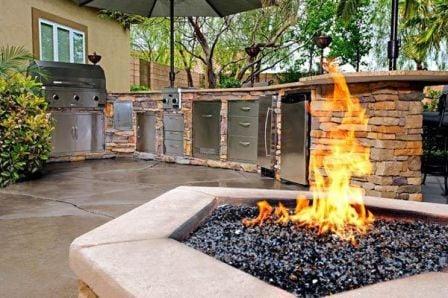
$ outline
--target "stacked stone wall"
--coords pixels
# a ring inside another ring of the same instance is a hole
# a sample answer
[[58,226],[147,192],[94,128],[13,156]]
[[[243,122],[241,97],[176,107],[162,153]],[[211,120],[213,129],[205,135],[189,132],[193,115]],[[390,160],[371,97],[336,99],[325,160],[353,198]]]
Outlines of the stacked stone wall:
[[[389,198],[422,201],[421,185],[422,125],[422,101],[423,95],[421,86],[414,86],[408,83],[394,83],[350,84],[349,88],[353,97],[358,98],[362,107],[366,110],[369,119],[367,129],[361,126],[355,133],[360,143],[370,149],[370,157],[373,167],[372,175],[365,177],[353,177],[352,183],[363,188],[367,195]],[[333,86],[321,86],[316,89],[315,97],[311,104],[311,108],[313,112],[311,136],[312,140],[312,150],[326,143],[326,135],[333,127],[341,123],[345,111],[327,111],[324,107],[324,101],[333,96]]]

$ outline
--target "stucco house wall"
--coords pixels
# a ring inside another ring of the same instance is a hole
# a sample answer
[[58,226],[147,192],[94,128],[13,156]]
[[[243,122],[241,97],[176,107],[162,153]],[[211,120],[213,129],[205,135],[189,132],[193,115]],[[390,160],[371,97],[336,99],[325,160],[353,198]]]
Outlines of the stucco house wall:
[[106,74],[108,91],[113,92],[122,92],[129,91],[129,67],[130,51],[129,32],[118,23],[98,17],[97,10],[84,7],[79,7],[70,0],[0,0],[0,46],[10,45],[23,46],[28,50],[36,54],[33,50],[33,19],[32,14],[33,8],[46,13],[51,14],[87,27],[86,55],[95,52],[103,56],[100,64],[104,69]]

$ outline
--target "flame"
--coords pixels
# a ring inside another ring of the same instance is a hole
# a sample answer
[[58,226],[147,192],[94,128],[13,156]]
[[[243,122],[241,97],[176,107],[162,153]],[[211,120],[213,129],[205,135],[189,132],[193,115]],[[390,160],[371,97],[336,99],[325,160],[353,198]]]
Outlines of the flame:
[[314,228],[321,234],[328,232],[334,233],[343,239],[356,243],[355,234],[365,234],[374,222],[374,215],[366,209],[363,202],[363,193],[361,188],[351,185],[351,176],[364,176],[371,173],[372,167],[369,157],[370,153],[369,148],[362,146],[355,137],[355,131],[366,130],[368,121],[365,111],[361,106],[358,99],[351,96],[343,74],[338,72],[336,64],[328,63],[327,68],[331,75],[334,82],[334,90],[333,97],[329,98],[325,102],[323,111],[338,111],[343,112],[343,118],[339,125],[335,123],[328,131],[324,132],[325,137],[311,152],[310,161],[311,187],[312,201],[302,196],[297,198],[296,209],[292,212],[281,204],[274,208],[264,201],[258,203],[259,211],[258,217],[251,220],[247,219],[242,222],[247,226],[260,225],[272,216],[278,224],[286,224],[290,222],[309,228]]

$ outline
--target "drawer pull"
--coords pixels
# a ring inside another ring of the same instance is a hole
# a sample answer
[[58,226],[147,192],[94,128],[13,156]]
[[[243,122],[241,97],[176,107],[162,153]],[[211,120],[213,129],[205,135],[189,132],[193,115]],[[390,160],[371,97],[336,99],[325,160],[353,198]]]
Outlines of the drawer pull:
[[249,107],[241,107],[241,110],[244,111],[249,111],[252,109]]
[[250,125],[250,123],[248,122],[239,122],[240,125],[244,127],[249,127]]
[[212,116],[212,114],[203,114],[202,117],[205,118],[211,118]]
[[175,148],[179,148],[179,146],[177,145],[169,145],[170,147]]
[[245,147],[248,147],[251,143],[250,142],[246,142],[240,141],[239,144]]

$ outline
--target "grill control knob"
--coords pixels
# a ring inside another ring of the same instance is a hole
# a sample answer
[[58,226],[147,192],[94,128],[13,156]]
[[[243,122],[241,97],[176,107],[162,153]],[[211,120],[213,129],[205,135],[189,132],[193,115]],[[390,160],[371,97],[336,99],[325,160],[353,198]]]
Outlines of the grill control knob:
[[96,94],[93,98],[94,101],[98,101],[99,99],[99,98]]
[[80,97],[79,96],[75,94],[73,98],[74,100],[79,101]]
[[167,103],[167,99],[165,98],[163,98],[163,103],[166,104]]
[[52,98],[54,99],[52,100],[59,100],[59,96],[57,94],[53,94]]
[[172,99],[173,104],[176,104],[177,103],[177,99],[175,98]]

